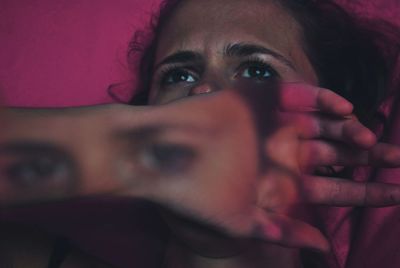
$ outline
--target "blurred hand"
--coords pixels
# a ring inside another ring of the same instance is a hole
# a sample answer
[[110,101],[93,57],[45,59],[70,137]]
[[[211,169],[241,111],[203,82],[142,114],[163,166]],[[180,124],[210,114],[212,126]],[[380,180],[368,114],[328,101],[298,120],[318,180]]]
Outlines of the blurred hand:
[[[136,107],[120,105],[111,105],[83,108],[47,110],[10,110],[3,112],[2,123],[4,129],[0,134],[0,197],[3,204],[7,204],[59,199],[98,194],[146,199],[159,204],[177,213],[212,227],[217,231],[238,238],[255,238],[288,246],[328,250],[329,244],[319,230],[304,222],[291,218],[290,209],[296,203],[312,203],[334,205],[390,205],[400,203],[400,187],[396,185],[378,184],[362,184],[345,180],[311,176],[303,171],[310,161],[314,161],[314,147],[306,144],[321,136],[321,132],[309,132],[309,125],[297,120],[299,115],[290,111],[291,103],[282,98],[281,107],[285,108],[286,114],[272,110],[260,117],[272,119],[266,135],[260,135],[259,113],[249,106],[249,98],[237,91],[225,91],[218,93],[189,99],[158,107]],[[330,111],[344,117],[351,112],[351,108],[335,110],[331,104],[345,102],[341,97],[316,88],[304,87],[304,107],[313,110]],[[354,143],[364,147],[374,146],[374,138],[356,138]],[[304,115],[305,121],[323,125],[325,121],[311,113]],[[355,128],[358,122],[340,118],[342,129]],[[395,156],[388,161],[383,158],[382,164],[397,164]],[[397,154],[398,148],[387,147],[382,150],[391,150]],[[361,149],[364,154],[371,155],[370,150]],[[260,96],[268,97],[267,93],[261,92]],[[257,98],[257,102],[263,102],[264,98]],[[346,139],[340,134],[337,139]],[[355,162],[356,165],[368,163]]]

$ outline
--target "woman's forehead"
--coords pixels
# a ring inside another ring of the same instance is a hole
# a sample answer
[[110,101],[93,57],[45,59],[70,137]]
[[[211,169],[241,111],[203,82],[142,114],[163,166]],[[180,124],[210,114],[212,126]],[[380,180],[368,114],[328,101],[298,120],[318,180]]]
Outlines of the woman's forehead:
[[278,43],[280,47],[291,45],[299,41],[299,27],[296,21],[283,9],[273,1],[269,0],[204,0],[200,1],[194,0],[188,0],[181,3],[163,29],[161,41],[164,47],[168,45],[177,46],[199,44],[200,39],[205,41],[205,43],[223,41],[230,38],[235,39],[252,37],[270,43]]
[[309,61],[306,56],[301,43],[301,27],[289,13],[273,0],[191,0],[183,1],[164,26],[158,45],[156,56],[156,64],[166,57],[178,51],[195,51],[201,53],[210,58],[222,53],[226,46],[233,43],[247,43],[262,46],[277,52],[290,60],[297,69],[304,70],[308,81],[315,81],[316,79]]

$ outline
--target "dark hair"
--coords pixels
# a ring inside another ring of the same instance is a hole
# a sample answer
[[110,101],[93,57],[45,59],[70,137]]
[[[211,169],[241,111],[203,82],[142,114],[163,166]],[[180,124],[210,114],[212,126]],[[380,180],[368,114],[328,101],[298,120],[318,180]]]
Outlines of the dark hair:
[[[319,81],[319,86],[327,88],[343,96],[353,103],[355,108],[354,112],[362,122],[368,125],[372,125],[371,118],[376,118],[378,107],[397,85],[394,74],[400,48],[400,36],[396,27],[387,22],[356,17],[351,15],[341,7],[330,0],[275,0],[275,2],[289,12],[303,28],[303,47],[317,74]],[[152,71],[159,37],[164,26],[182,0],[167,0],[162,3],[158,14],[152,17],[149,31],[140,31],[136,33],[130,44],[128,55],[130,65],[140,78],[136,89],[138,93],[132,100],[132,104],[147,104]]]
[[151,18],[150,24],[148,29],[140,30],[135,33],[129,45],[128,54],[128,63],[131,69],[138,77],[135,91],[137,92],[133,97],[129,104],[140,105],[144,105],[148,104],[149,93],[155,60],[155,56],[160,36],[164,26],[172,15],[176,7],[183,1],[179,0],[163,0],[160,5],[158,14],[154,14]]

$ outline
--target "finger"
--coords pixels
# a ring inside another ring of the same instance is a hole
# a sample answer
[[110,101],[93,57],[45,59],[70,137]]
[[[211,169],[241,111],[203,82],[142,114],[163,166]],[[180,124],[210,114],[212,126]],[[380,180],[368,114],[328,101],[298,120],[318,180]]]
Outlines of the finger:
[[377,183],[364,183],[345,180],[336,178],[332,178],[312,176],[308,176],[304,178],[303,189],[303,195],[308,202],[316,204],[320,204],[334,206],[369,206],[378,207],[396,205],[400,204],[400,185],[395,184]]
[[376,143],[376,136],[373,132],[363,125],[353,117],[335,117],[323,115],[319,113],[305,113],[283,112],[279,114],[280,119],[283,123],[290,124],[295,124],[301,138],[309,139],[316,138],[324,138],[342,142],[362,148],[368,148],[372,146]]
[[283,111],[319,111],[336,115],[351,115],[354,106],[347,100],[330,90],[317,87],[301,83],[283,83],[281,92],[280,105]]
[[319,132],[319,137],[325,138],[332,139],[336,141],[340,141],[351,145],[355,145],[366,149],[372,147],[376,142],[376,135],[370,130],[353,117],[344,119],[330,118],[326,116],[319,116],[315,118],[318,120]]
[[257,239],[278,244],[289,247],[308,248],[325,252],[329,251],[330,246],[327,240],[318,229],[306,223],[299,220],[292,219],[284,215],[267,212],[261,209],[260,209],[256,218],[256,223],[254,227],[252,236]]
[[396,145],[384,143],[378,143],[368,150],[359,149],[343,144],[321,140],[312,140],[308,141],[302,141],[300,144],[300,161],[303,166],[310,167],[331,165],[348,166],[365,166],[384,167],[391,168],[400,166],[400,147]]

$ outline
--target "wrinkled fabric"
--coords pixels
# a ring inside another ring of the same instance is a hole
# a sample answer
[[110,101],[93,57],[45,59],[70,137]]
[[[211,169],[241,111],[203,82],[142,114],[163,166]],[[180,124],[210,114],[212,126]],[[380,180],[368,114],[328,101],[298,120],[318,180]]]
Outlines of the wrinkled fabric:
[[[400,231],[400,206],[386,208],[319,208],[318,213],[319,219],[324,230],[331,241],[333,255],[325,257],[329,267],[342,268],[353,268],[400,267],[400,250],[398,249],[400,245],[399,239]],[[400,18],[398,15],[400,11],[400,3],[396,0],[365,1],[359,0],[354,1],[342,0],[338,0],[339,3],[355,14],[365,17],[383,19],[387,20],[400,27]],[[400,184],[400,168],[393,169],[358,169],[353,179],[357,181],[371,181],[393,183]],[[394,97],[386,102],[394,104],[383,108],[384,113],[391,118],[389,128],[388,142],[400,145],[400,111],[397,107],[398,105],[397,96],[392,96]]]

